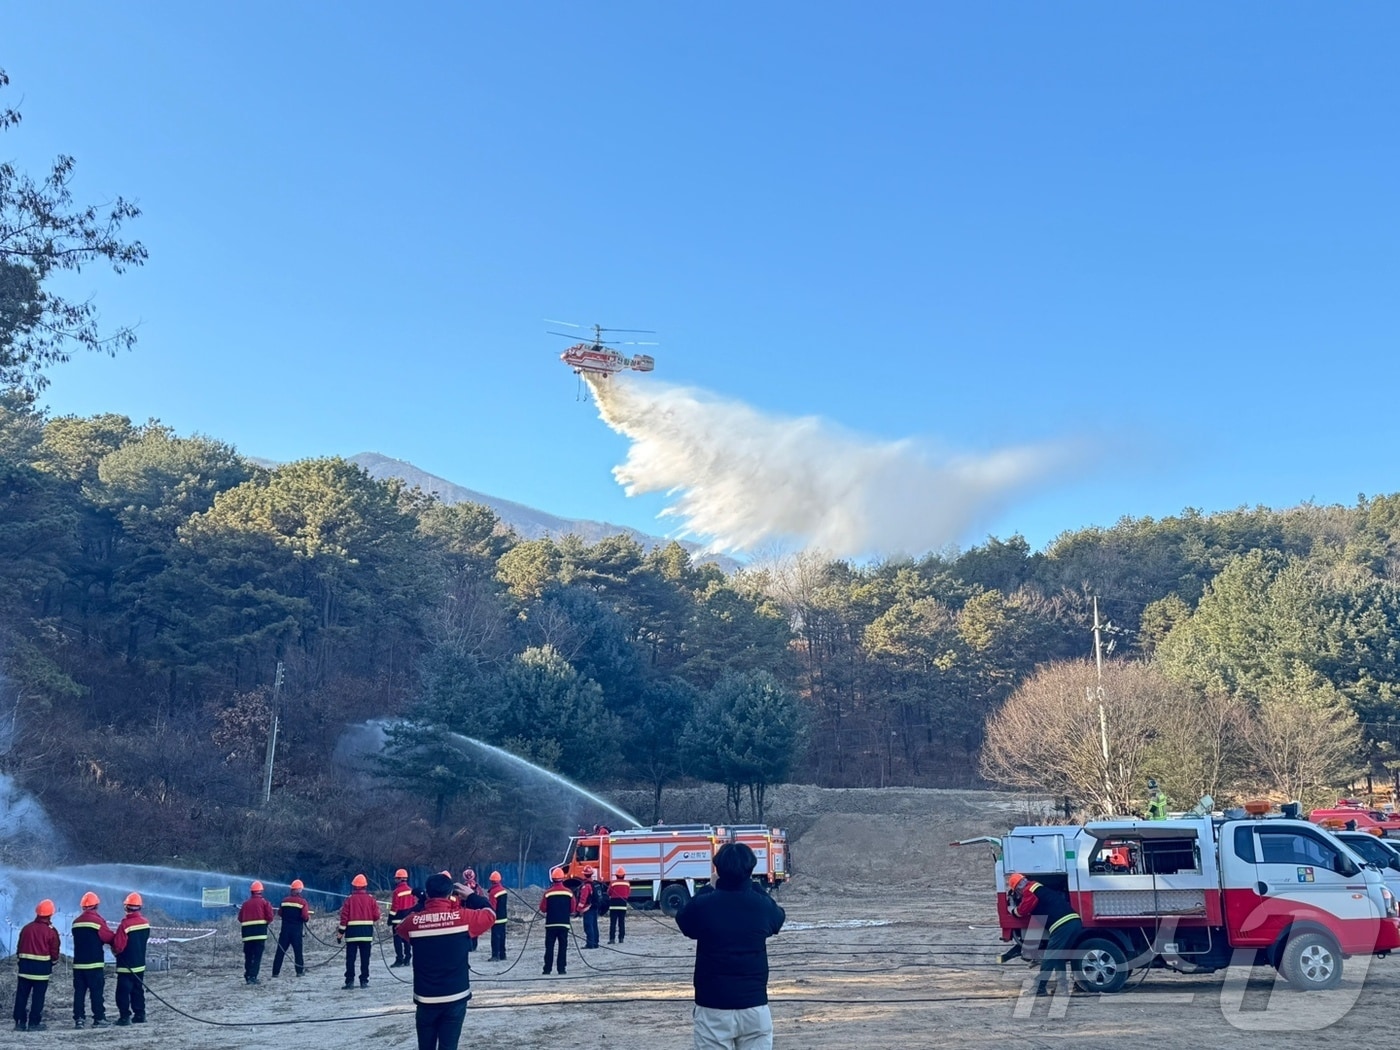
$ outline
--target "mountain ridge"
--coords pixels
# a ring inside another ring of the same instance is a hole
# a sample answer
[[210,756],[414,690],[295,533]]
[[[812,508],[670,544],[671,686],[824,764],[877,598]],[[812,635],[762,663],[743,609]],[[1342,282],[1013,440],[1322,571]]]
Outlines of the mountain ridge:
[[[557,538],[573,533],[590,545],[609,536],[626,535],[648,549],[669,544],[672,539],[614,523],[560,516],[520,503],[481,493],[424,470],[411,463],[376,452],[366,451],[347,457],[348,461],[356,464],[377,480],[396,478],[437,496],[445,503],[471,502],[485,505],[494,511],[502,521],[524,539]],[[740,566],[733,559],[707,552],[702,545],[690,541],[676,540],[700,562],[712,561],[728,572]]]

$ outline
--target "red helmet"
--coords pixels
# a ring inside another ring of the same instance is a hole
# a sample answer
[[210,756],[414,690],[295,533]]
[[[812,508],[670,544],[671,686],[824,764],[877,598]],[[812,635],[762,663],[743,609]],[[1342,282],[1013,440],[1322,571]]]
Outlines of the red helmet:
[[299,892],[305,888],[304,882],[299,879],[294,879],[290,885],[290,889],[295,892]]
[[500,871],[491,871],[489,878],[489,882],[498,883],[502,881],[502,877]]
[[587,877],[592,878],[596,873],[595,869],[590,866],[584,868],[584,875]]
[[49,899],[44,899],[37,904],[35,910],[36,917],[52,917],[55,912],[55,905],[53,901]]
[[139,893],[133,892],[128,894],[124,901],[124,906],[128,908],[140,908],[143,903],[142,899]]
[[354,876],[352,880],[352,887],[357,888],[367,888],[367,879],[365,875],[361,873]]
[[556,867],[551,870],[550,875],[551,879],[555,881],[561,881],[565,878],[565,873],[563,869],[559,867]]
[[264,890],[264,884],[260,881],[253,881],[250,886],[250,892],[254,894],[261,894]]
[[82,897],[80,901],[80,907],[85,909],[93,908],[100,904],[100,898],[93,891],[88,891]]
[[396,870],[394,877],[397,879],[408,879],[409,875],[406,869],[401,868]]
[[615,871],[615,876],[618,878],[624,878],[626,874],[625,868],[621,866],[618,866]]

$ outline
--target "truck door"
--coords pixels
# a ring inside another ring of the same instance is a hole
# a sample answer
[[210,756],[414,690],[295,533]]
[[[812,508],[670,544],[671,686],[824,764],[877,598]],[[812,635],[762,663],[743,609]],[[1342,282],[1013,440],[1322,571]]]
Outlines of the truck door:
[[1345,946],[1347,927],[1359,920],[1363,925],[1376,918],[1364,878],[1354,861],[1316,830],[1295,824],[1252,821],[1236,823],[1230,830],[1230,843],[1221,849],[1228,859],[1224,865],[1226,913],[1231,943],[1243,947],[1266,947],[1272,945],[1289,926],[1298,921],[1313,921],[1332,931]]

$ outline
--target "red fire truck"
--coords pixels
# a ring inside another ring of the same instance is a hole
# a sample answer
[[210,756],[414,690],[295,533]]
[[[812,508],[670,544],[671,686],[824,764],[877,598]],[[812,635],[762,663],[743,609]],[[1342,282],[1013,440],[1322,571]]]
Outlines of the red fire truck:
[[1352,799],[1340,799],[1335,806],[1315,809],[1309,813],[1309,821],[1331,827],[1344,827],[1350,824],[1356,830],[1377,832],[1387,837],[1400,838],[1400,814],[1389,808],[1377,808]]
[[598,826],[592,833],[581,832],[571,839],[564,859],[560,864],[569,883],[576,886],[584,877],[584,868],[593,867],[602,881],[610,881],[618,867],[623,867],[632,888],[632,903],[658,905],[668,915],[675,915],[693,895],[697,886],[713,879],[712,856],[727,842],[742,842],[754,850],[758,862],[752,877],[758,887],[770,891],[788,879],[787,831],[762,825],[727,825],[689,824],[685,825],[661,825],[617,831]]
[[1107,819],[1079,826],[1019,826],[1003,837],[971,839],[957,845],[988,842],[995,853],[1001,939],[1015,943],[1004,959],[1019,954],[1032,963],[1041,961],[1040,931],[1007,910],[1006,875],[1016,871],[1068,895],[1084,926],[1070,961],[1079,988],[1108,993],[1122,988],[1134,970],[1146,967],[1205,974],[1232,965],[1273,965],[1291,985],[1301,989],[1329,989],[1341,981],[1344,957],[1366,954],[1383,956],[1400,947],[1400,911],[1382,876],[1329,831],[1295,816],[1267,816],[1268,803],[1253,803],[1224,817],[1190,816],[1170,820]]

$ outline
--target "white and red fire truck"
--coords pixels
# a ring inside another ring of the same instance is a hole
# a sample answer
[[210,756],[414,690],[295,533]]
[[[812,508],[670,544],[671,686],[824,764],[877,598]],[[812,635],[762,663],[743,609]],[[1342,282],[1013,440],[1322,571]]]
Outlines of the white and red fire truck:
[[697,885],[709,882],[713,877],[713,856],[728,842],[741,842],[751,847],[758,858],[753,878],[757,886],[770,891],[788,879],[787,831],[762,825],[727,825],[689,824],[685,825],[661,825],[617,831],[599,827],[591,833],[581,832],[570,840],[565,859],[560,863],[571,886],[583,881],[585,868],[593,867],[602,881],[610,881],[618,867],[624,868],[632,889],[633,904],[655,903],[668,915],[675,915],[694,894]]
[[1079,988],[1108,993],[1122,988],[1134,969],[1159,967],[1201,974],[1234,965],[1271,965],[1299,989],[1331,989],[1341,980],[1345,956],[1386,954],[1400,948],[1400,911],[1381,874],[1326,829],[1300,819],[1267,815],[1268,803],[1252,803],[1223,817],[1189,816],[1169,820],[1107,819],[1078,826],[1023,826],[1003,837],[966,840],[958,845],[989,842],[996,856],[999,919],[1003,940],[1016,942],[1004,959],[1020,954],[1031,963],[1041,961],[1040,931],[1007,910],[1006,876],[1015,871],[1067,894],[1084,927],[1069,959]]

